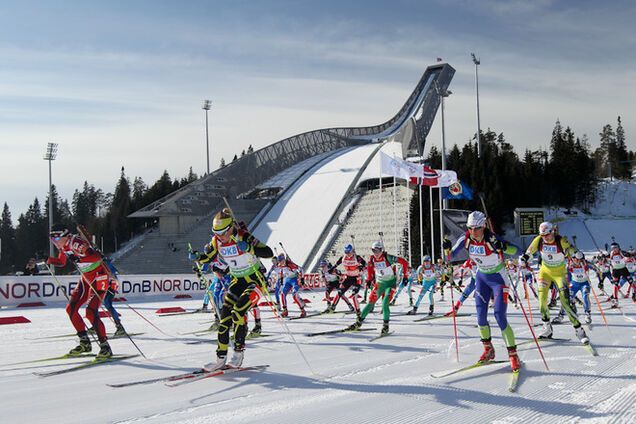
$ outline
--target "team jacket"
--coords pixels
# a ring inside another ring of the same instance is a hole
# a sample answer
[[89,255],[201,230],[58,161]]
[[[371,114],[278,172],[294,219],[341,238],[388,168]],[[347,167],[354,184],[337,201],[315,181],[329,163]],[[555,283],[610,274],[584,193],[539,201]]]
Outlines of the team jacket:
[[337,260],[337,262],[331,267],[329,269],[330,272],[334,270],[339,266],[342,265],[344,269],[344,275],[348,277],[358,277],[362,271],[366,266],[365,260],[359,255],[355,254],[348,258],[346,254]]
[[71,259],[75,261],[78,268],[82,273],[87,273],[97,269],[103,264],[102,259],[102,255],[91,247],[89,243],[77,235],[70,235],[66,243],[62,249],[60,249],[57,257],[50,257],[47,262],[56,266],[62,267],[67,264],[68,259]]
[[206,263],[219,260],[228,265],[230,275],[239,278],[251,275],[260,270],[261,264],[258,258],[269,258],[273,256],[273,250],[261,242],[248,232],[239,228],[227,243],[223,243],[215,234],[210,242],[206,245],[203,253],[199,253],[196,260],[201,263]]
[[372,254],[368,261],[367,274],[368,281],[373,281],[374,277],[378,281],[389,281],[396,278],[396,265],[400,263],[403,277],[408,278],[408,264],[405,259],[383,252],[383,253],[380,259],[376,259]]
[[557,268],[564,267],[566,263],[566,257],[571,257],[577,249],[571,245],[566,237],[559,235],[555,235],[555,240],[551,243],[544,242],[541,236],[535,237],[526,251],[527,256],[532,256],[538,251],[541,257],[541,266],[546,266],[549,268]]
[[471,238],[469,233],[467,232],[457,240],[452,250],[452,256],[456,255],[462,248],[468,251],[469,257],[473,260],[479,271],[485,274],[491,274],[499,272],[505,267],[504,254],[509,255],[517,254],[518,248],[485,228],[483,238],[481,242],[477,242]]

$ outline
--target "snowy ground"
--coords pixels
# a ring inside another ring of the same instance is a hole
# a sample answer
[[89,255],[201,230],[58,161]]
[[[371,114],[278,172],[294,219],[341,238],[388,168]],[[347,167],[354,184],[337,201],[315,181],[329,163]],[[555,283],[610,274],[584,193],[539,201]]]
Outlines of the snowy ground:
[[[0,399],[0,422],[59,423],[111,422],[190,423],[227,422],[321,423],[328,422],[366,423],[467,422],[525,423],[636,422],[636,304],[622,300],[622,311],[607,309],[608,331],[595,307],[593,328],[589,333],[601,356],[595,357],[577,343],[571,325],[555,326],[555,337],[569,338],[570,342],[551,342],[542,344],[551,371],[546,371],[535,347],[528,344],[519,347],[521,357],[525,362],[518,393],[507,392],[508,366],[495,365],[440,380],[430,375],[472,363],[481,353],[472,298],[461,311],[474,314],[457,319],[461,364],[455,363],[452,318],[415,323],[413,316],[397,315],[407,310],[405,292],[400,296],[392,320],[393,335],[370,343],[375,331],[308,338],[304,333],[339,328],[352,322],[352,315],[337,314],[286,322],[316,374],[312,373],[279,323],[266,312],[263,332],[274,336],[249,341],[245,365],[270,364],[267,372],[247,372],[205,380],[172,388],[161,383],[116,389],[105,384],[172,375],[194,369],[213,359],[213,336],[178,335],[207,327],[210,316],[201,314],[157,318],[155,309],[168,306],[199,307],[200,300],[138,303],[132,304],[175,339],[162,335],[122,305],[119,309],[130,332],[146,332],[134,339],[150,360],[139,358],[57,376],[38,378],[32,372],[60,369],[74,361],[9,366],[5,364],[63,354],[75,345],[75,339],[44,339],[40,337],[68,333],[71,328],[61,307],[0,310],[0,317],[26,315],[33,323],[0,326]],[[530,332],[520,311],[510,308],[509,316],[519,343],[530,339]],[[136,353],[129,340],[121,339],[111,341],[115,353]],[[498,358],[506,358],[500,331],[492,324]],[[323,309],[322,293],[306,293],[314,310]],[[379,329],[382,317],[375,313],[368,318],[365,326]],[[450,301],[438,302],[436,312],[447,312]],[[539,312],[533,300],[535,323]],[[420,310],[429,309],[424,302]]]

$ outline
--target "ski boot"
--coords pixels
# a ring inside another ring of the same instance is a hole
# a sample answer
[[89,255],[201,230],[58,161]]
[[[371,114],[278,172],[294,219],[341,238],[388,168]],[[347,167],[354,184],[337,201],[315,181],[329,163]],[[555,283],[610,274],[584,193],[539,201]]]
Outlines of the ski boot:
[[478,363],[487,363],[495,359],[495,351],[490,338],[486,339],[483,339],[481,340],[484,347],[484,351],[480,357],[478,361]]
[[619,308],[618,300],[616,298],[612,297],[611,300],[611,309],[615,309]]
[[589,311],[588,310],[585,314],[585,318],[584,320],[586,324],[590,324],[592,323],[591,312]]
[[581,343],[585,345],[589,344],[589,339],[585,331],[582,326],[578,326],[580,327],[575,328],[575,333],[577,337],[581,342]]
[[511,346],[513,347],[507,347],[508,352],[511,365],[512,371],[516,371],[520,369],[521,365],[521,362],[517,354],[516,346]]
[[552,338],[553,333],[552,328],[552,324],[548,321],[544,321],[543,324],[543,330],[541,334],[539,336],[540,339],[543,339]]
[[288,316],[288,311],[286,307],[284,308],[283,308],[281,313],[281,317],[285,317],[284,318]]
[[355,323],[346,328],[346,331],[355,331],[359,330],[362,324],[362,320],[358,318]]
[[414,303],[412,298],[409,298],[409,306],[412,307]]
[[194,312],[201,313],[209,313],[210,311],[207,304],[203,304],[201,308],[198,309]]
[[406,313],[406,315],[416,315],[418,307],[416,306],[414,306],[411,310]]
[[565,313],[563,309],[561,309],[561,310],[557,316],[552,319],[551,323],[554,324],[560,324],[564,321],[565,315]]
[[306,310],[303,308],[301,311],[299,318],[305,318],[307,315]]
[[109,344],[108,341],[104,341],[100,343],[100,350],[96,356],[95,360],[102,360],[110,358],[113,354]]
[[455,314],[458,312],[460,305],[461,307],[461,302],[459,301],[457,301],[452,311],[446,313],[445,316],[448,317],[452,316],[454,312]]
[[252,338],[253,337],[257,337],[261,335],[262,328],[260,322],[257,322],[254,327],[250,332],[248,336],[248,337]]
[[127,335],[126,331],[121,323],[117,323],[116,326],[116,330],[114,334],[113,333],[113,337],[122,337]]
[[548,305],[548,308],[552,308],[556,307],[556,299],[554,299],[550,301]]
[[211,362],[204,365],[203,368],[206,372],[210,372],[224,368],[226,365],[227,355],[226,351],[225,353],[221,353],[217,352],[217,358],[216,362]]
[[233,354],[228,364],[228,366],[235,367],[240,367],[242,364],[244,358],[244,354],[245,346],[243,345],[239,345],[235,346]]
[[78,335],[80,340],[79,345],[72,349],[68,354],[70,356],[80,356],[84,353],[89,353],[92,351],[92,347],[91,342],[86,332],[79,332]]
[[431,304],[429,307],[428,317],[429,316],[433,316],[434,310],[434,305]]
[[384,321],[383,323],[383,327],[382,327],[380,335],[383,336],[388,334],[389,332],[389,323],[388,321]]

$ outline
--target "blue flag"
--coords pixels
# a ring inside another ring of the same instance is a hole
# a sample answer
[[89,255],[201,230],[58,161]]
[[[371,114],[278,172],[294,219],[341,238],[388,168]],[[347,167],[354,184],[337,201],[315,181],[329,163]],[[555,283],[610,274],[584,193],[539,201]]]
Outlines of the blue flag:
[[473,198],[473,193],[471,188],[466,184],[460,181],[454,183],[447,187],[442,187],[442,195],[443,199],[450,199],[457,200],[461,199],[472,200]]

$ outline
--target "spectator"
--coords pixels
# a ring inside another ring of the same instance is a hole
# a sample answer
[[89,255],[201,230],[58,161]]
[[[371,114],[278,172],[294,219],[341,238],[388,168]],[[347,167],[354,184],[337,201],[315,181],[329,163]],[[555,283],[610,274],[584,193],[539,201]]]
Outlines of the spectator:
[[37,267],[35,258],[30,258],[25,266],[24,271],[23,271],[25,276],[32,275],[39,275],[38,267]]

